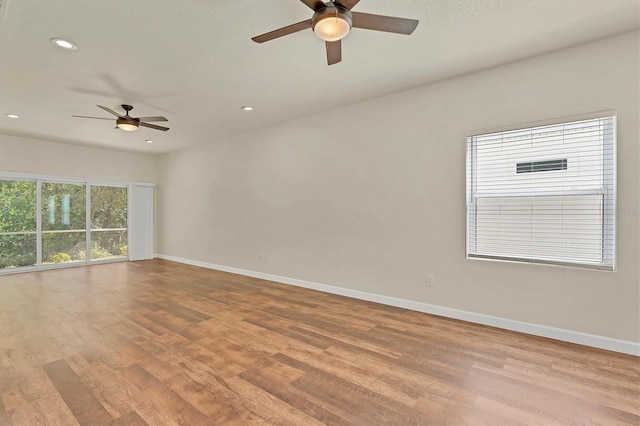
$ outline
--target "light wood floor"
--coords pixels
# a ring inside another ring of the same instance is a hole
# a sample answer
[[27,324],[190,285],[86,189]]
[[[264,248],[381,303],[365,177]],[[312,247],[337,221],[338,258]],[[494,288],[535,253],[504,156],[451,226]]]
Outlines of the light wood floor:
[[640,424],[640,358],[525,335],[254,279],[160,260],[154,260],[0,276],[0,425],[30,425],[34,424],[85,425],[222,425],[245,424],[309,425],[318,424],[364,425],[507,424]]

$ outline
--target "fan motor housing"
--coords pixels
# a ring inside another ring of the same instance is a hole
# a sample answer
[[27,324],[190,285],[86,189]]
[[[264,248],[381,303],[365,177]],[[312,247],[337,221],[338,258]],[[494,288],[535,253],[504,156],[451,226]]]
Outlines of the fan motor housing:
[[119,126],[123,124],[125,125],[129,125],[137,127],[139,126],[138,119],[137,119],[127,116],[123,117],[121,117],[117,118],[116,123]]
[[336,18],[341,18],[347,22],[350,29],[352,26],[352,15],[350,11],[344,7],[334,3],[330,3],[326,7],[316,11],[312,18],[312,29],[316,30],[315,29],[316,24],[321,20],[333,17]]

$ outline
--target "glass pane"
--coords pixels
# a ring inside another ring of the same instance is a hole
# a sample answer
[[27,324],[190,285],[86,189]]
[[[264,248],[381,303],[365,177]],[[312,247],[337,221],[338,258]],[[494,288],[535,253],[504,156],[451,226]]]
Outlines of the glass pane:
[[110,258],[127,257],[127,232],[125,228],[124,230],[94,231],[91,232],[91,242],[92,246],[91,253],[91,260]]
[[91,260],[108,258],[127,257],[127,187],[96,186],[91,185],[91,190]]
[[17,234],[0,234],[0,269],[20,267],[35,266],[37,261],[36,254],[36,233],[19,233]]
[[36,231],[36,182],[5,180],[0,180],[0,233],[5,232]]
[[98,230],[102,229],[127,228],[127,187],[121,187],[97,186],[91,185],[91,228]]
[[18,267],[33,266],[37,263],[36,256],[36,183],[27,181],[0,180],[0,269]]
[[85,230],[86,217],[85,192],[85,184],[67,184],[42,182],[42,228],[44,231],[51,230]]
[[42,264],[47,264],[77,262],[86,260],[86,186],[82,184],[74,184],[43,182],[41,197],[41,216],[43,233],[42,238]]
[[86,261],[86,232],[49,231],[51,232],[43,232],[43,264],[67,263],[72,262]]

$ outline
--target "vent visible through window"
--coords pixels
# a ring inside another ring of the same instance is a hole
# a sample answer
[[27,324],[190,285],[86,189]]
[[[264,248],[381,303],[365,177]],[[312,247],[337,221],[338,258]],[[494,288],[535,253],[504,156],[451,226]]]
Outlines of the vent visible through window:
[[517,173],[530,173],[535,172],[554,171],[567,170],[567,158],[563,159],[532,162],[517,163]]

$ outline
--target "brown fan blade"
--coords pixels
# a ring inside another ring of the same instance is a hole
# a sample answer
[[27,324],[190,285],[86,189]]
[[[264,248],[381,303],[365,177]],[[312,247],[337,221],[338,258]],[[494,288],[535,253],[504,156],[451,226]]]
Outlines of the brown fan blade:
[[123,117],[123,116],[108,108],[100,105],[96,105],[100,108],[120,118]]
[[358,4],[360,0],[339,0],[336,2],[343,6],[347,9],[350,10]]
[[352,25],[354,28],[358,28],[395,33],[408,35],[412,33],[420,22],[417,20],[401,18],[357,12],[351,12],[352,16]]
[[151,124],[142,122],[138,122],[139,126],[141,126],[153,129],[164,131],[168,131],[170,129],[167,127],[165,127]]
[[168,119],[164,117],[158,116],[156,117],[142,117],[136,118],[140,121],[148,122],[161,121],[168,121]]
[[332,65],[337,63],[341,61],[341,39],[333,42],[326,42],[327,59],[328,65]]
[[258,36],[252,38],[253,42],[262,43],[284,36],[307,29],[311,28],[312,24],[311,18],[308,20],[302,21]]
[[301,0],[302,4],[303,3],[313,10],[316,11],[326,6],[324,2],[320,0]]
[[72,117],[81,118],[98,119],[105,120],[109,120],[113,121],[113,119],[112,118],[96,117],[90,116],[86,116],[72,115]]

